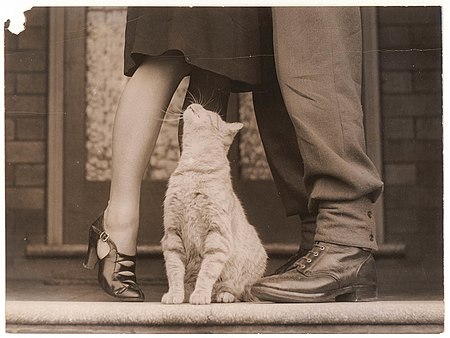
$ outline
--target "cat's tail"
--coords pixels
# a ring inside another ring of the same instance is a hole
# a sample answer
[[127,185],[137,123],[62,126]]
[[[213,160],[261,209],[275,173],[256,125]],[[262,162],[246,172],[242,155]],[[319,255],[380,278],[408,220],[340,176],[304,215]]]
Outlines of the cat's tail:
[[247,285],[244,289],[244,291],[242,295],[241,296],[241,300],[244,302],[258,302],[259,300],[258,298],[251,293],[251,289],[252,285]]

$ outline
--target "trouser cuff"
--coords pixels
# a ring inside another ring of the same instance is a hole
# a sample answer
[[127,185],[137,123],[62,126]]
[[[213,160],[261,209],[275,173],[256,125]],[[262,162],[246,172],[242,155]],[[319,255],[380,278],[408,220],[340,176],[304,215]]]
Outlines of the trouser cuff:
[[374,250],[378,249],[376,238],[376,228],[373,207],[373,203],[370,198],[366,197],[357,200],[347,201],[321,201],[319,204],[319,212],[317,218],[317,225],[315,241],[320,241],[350,246],[366,248]]
[[317,226],[316,221],[317,215],[308,215],[307,217],[301,218],[301,239],[300,248],[303,249],[311,250],[313,246],[315,241],[316,229]]

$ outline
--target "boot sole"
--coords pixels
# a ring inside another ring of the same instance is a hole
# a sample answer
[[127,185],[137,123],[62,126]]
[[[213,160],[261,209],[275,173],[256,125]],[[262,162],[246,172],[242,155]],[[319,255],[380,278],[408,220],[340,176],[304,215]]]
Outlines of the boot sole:
[[253,286],[251,293],[261,300],[276,302],[291,303],[309,303],[332,302],[349,302],[372,301],[377,300],[377,290],[376,286],[354,285],[322,293],[313,293],[309,294],[270,288],[262,286]]

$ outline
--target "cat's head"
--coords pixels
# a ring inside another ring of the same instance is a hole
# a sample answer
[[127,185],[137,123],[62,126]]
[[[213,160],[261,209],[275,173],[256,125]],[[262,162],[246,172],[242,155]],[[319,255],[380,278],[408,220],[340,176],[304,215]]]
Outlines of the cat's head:
[[211,140],[209,141],[218,140],[222,141],[223,145],[228,148],[231,144],[236,134],[243,126],[243,124],[239,122],[230,123],[223,121],[219,114],[215,112],[207,110],[199,104],[192,104],[187,107],[183,114],[184,126],[184,130],[183,135],[188,134],[192,137],[198,137],[204,140]]

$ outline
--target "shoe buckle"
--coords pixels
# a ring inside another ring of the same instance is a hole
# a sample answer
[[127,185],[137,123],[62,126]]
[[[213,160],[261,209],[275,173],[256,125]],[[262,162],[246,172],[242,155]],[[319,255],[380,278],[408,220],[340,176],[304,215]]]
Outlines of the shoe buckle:
[[109,234],[108,234],[103,231],[99,236],[102,241],[105,242],[108,240],[109,236]]

